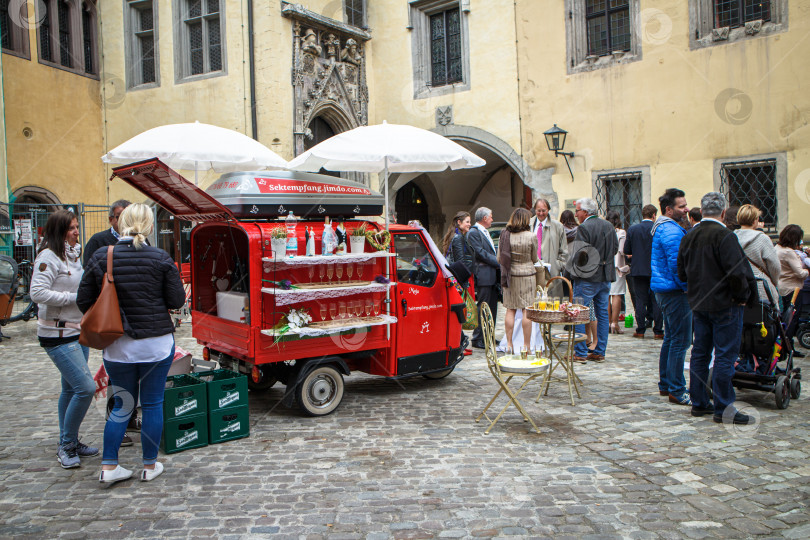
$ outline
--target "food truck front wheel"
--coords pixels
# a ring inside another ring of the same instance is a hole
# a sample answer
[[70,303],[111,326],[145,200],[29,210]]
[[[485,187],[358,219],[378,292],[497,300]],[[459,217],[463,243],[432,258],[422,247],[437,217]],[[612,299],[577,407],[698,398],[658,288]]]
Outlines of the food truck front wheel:
[[296,387],[296,400],[301,410],[306,414],[312,416],[321,416],[329,414],[337,408],[342,400],[344,392],[344,383],[342,374],[332,365],[321,365],[310,371]]

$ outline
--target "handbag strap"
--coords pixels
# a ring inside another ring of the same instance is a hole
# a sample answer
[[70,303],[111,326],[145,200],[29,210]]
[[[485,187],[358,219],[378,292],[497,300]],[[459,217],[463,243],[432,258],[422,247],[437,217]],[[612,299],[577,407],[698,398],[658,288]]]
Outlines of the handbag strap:
[[113,256],[114,246],[110,245],[112,246],[108,246],[107,253],[107,263],[106,274],[107,278],[110,283],[114,282],[113,273]]

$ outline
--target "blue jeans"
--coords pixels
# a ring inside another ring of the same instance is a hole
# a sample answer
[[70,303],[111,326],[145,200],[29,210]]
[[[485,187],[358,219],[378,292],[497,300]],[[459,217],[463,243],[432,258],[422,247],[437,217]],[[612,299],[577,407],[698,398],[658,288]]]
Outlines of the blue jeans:
[[693,315],[694,319],[695,340],[690,361],[690,391],[692,402],[695,407],[705,408],[710,405],[706,385],[711,357],[714,348],[714,361],[712,377],[712,387],[714,402],[714,415],[723,415],[726,408],[734,403],[736,395],[731,381],[735,371],[734,366],[739,354],[743,325],[743,307],[737,306],[717,311],[695,311]]
[[686,384],[684,374],[684,363],[686,352],[690,345],[692,334],[692,312],[685,292],[656,292],[655,296],[662,312],[664,323],[664,338],[659,357],[659,390],[666,392],[679,398],[686,390]]
[[91,404],[96,387],[88,366],[89,348],[82,346],[77,340],[54,347],[44,347],[46,352],[61,374],[62,391],[58,400],[59,444],[66,444],[78,441],[78,434],[80,426]]
[[[573,296],[583,298],[583,304],[587,306],[590,301],[593,300],[597,323],[597,345],[593,352],[594,354],[605,355],[608,340],[609,328],[608,307],[610,284],[609,282],[591,282],[578,280],[573,283]],[[583,342],[578,342],[575,347],[575,355],[581,357],[586,357],[588,353],[587,345]],[[576,326],[576,332],[585,334],[585,326],[581,324]]]
[[165,385],[168,372],[172,364],[174,352],[174,345],[169,356],[157,362],[131,363],[116,362],[105,360],[104,365],[109,376],[114,398],[114,406],[108,417],[105,427],[102,460],[102,465],[117,465],[119,449],[127,428],[130,417],[140,398],[142,417],[141,437],[143,464],[150,465],[156,463],[163,427],[163,405]]

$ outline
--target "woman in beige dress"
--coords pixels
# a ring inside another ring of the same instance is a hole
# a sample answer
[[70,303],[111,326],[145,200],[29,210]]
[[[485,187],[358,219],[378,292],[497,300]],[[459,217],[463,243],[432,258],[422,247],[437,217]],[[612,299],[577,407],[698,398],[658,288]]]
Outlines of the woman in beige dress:
[[[530,232],[530,220],[532,215],[527,209],[518,208],[512,214],[499,239],[498,258],[501,268],[501,283],[503,291],[503,304],[506,309],[505,322],[505,331],[509,352],[514,352],[512,340],[516,311],[528,307],[534,302],[536,286],[534,263],[538,262],[537,251],[537,236]],[[532,321],[524,316],[521,321],[525,350],[530,350]]]

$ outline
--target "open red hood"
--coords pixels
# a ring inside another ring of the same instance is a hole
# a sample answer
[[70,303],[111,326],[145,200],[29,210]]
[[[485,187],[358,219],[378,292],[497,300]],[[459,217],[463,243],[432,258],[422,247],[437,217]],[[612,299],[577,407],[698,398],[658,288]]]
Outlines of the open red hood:
[[110,180],[117,177],[123,180],[157,203],[179,219],[198,222],[213,221],[224,221],[230,219],[235,219],[231,211],[205,192],[194,185],[156,158],[114,168]]

